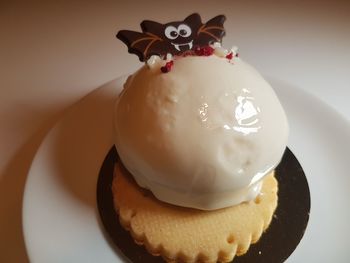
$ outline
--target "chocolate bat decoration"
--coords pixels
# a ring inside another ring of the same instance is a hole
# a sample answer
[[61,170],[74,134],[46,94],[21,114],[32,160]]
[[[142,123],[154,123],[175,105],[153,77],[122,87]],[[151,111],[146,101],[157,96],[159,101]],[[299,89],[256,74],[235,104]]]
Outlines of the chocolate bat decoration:
[[196,47],[201,47],[209,45],[215,42],[221,42],[225,32],[223,25],[226,19],[225,15],[220,15],[213,18],[204,24],[202,23],[200,15],[196,13],[194,13],[185,18],[183,21],[177,21],[164,24],[152,21],[146,20],[141,23],[142,33],[128,30],[122,30],[118,32],[117,37],[127,45],[129,53],[133,53],[137,55],[141,61],[146,61],[153,55],[157,55],[163,57],[168,53],[175,55],[180,55],[185,52],[192,50]]

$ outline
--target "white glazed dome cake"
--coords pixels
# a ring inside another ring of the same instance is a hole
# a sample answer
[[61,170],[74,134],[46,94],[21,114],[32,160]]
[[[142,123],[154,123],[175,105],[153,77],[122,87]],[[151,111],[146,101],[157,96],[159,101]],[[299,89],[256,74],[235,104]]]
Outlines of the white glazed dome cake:
[[272,88],[255,69],[237,57],[228,59],[220,54],[221,48],[219,47],[213,52],[220,55],[176,57],[172,63],[171,72],[164,74],[159,71],[165,61],[153,58],[134,74],[129,77],[116,103],[114,119],[115,127],[115,144],[123,164],[130,172],[141,187],[149,189],[159,200],[175,205],[210,210],[231,206],[253,199],[260,193],[261,180],[278,165],[286,147],[288,132],[288,123],[284,112]]
[[[118,215],[121,226],[130,232],[136,244],[143,245],[151,255],[160,256],[167,262],[231,262],[234,257],[246,254],[250,245],[256,243],[272,222],[278,203],[278,179],[281,173],[275,173],[276,166],[280,163],[286,147],[288,135],[288,125],[285,113],[276,95],[271,87],[256,70],[238,57],[237,49],[226,50],[221,45],[221,40],[225,33],[224,27],[225,15],[219,15],[203,23],[199,14],[193,13],[183,20],[164,23],[147,20],[141,22],[142,32],[122,30],[116,36],[127,45],[129,53],[137,55],[144,65],[127,79],[115,105],[114,114],[114,141],[119,157],[115,159],[112,185],[108,185],[112,192],[114,208]],[[246,255],[246,260],[251,261],[268,259],[267,255],[275,255],[274,251],[265,249],[262,242],[258,248],[260,254],[253,252]],[[144,257],[137,257],[136,262],[144,262]],[[275,244],[268,242],[269,249]],[[153,194],[143,190],[148,188]],[[283,157],[282,168],[285,163]]]

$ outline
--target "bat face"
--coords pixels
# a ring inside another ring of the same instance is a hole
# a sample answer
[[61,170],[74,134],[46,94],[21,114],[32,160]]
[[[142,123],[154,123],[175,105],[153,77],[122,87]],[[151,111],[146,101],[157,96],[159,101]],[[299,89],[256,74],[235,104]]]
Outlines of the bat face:
[[169,53],[176,54],[192,49],[196,44],[196,39],[197,33],[200,27],[201,23],[191,24],[185,21],[181,22],[177,22],[167,23],[164,28],[163,40],[168,43]]
[[198,46],[206,46],[215,42],[220,42],[225,33],[223,26],[225,20],[225,16],[221,15],[214,18],[203,24],[199,15],[195,13],[189,16],[182,21],[171,22],[164,24],[148,20],[146,20],[141,23],[142,33],[132,31],[124,30],[118,32],[117,37],[125,43],[129,47],[129,52],[138,55],[141,61],[145,61],[152,55],[164,56],[168,53],[175,55],[179,55]]

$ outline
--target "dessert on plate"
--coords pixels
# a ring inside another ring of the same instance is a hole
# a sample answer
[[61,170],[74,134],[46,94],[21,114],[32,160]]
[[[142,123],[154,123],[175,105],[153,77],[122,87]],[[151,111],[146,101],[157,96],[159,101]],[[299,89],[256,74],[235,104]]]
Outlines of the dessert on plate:
[[235,47],[229,50],[222,47],[221,40],[225,33],[223,25],[226,17],[220,15],[203,24],[199,14],[192,14],[182,21],[163,24],[147,20],[141,23],[142,33],[125,30],[119,31],[117,37],[127,45],[130,53],[136,54],[144,65],[127,79],[115,105],[114,119],[115,129],[115,144],[120,160],[116,166],[112,189],[114,197],[114,203],[121,225],[129,231],[136,243],[144,245],[151,254],[162,256],[167,262],[228,262],[247,252],[251,244],[257,242],[270,223],[278,202],[278,184],[274,176],[274,170],[279,163],[286,148],[288,133],[288,123],[283,109],[272,88],[255,69],[240,58]]

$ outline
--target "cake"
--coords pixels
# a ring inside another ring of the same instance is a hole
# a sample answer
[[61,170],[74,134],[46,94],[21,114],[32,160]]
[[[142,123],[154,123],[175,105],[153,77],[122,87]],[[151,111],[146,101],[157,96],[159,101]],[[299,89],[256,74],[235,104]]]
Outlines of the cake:
[[236,48],[228,50],[222,47],[221,39],[224,35],[224,16],[220,15],[203,24],[198,14],[192,14],[183,21],[162,24],[146,20],[141,23],[142,33],[123,30],[116,35],[128,46],[129,52],[137,55],[144,65],[128,78],[116,102],[114,116],[115,132],[114,138],[120,161],[116,166],[113,184],[114,203],[121,223],[132,235],[136,243],[144,245],[152,255],[161,255],[167,262],[230,262],[235,256],[245,254],[251,243],[257,242],[270,223],[278,202],[278,184],[274,177],[274,169],[279,163],[286,148],[288,136],[288,122],[283,109],[272,88],[255,69],[239,57]]

